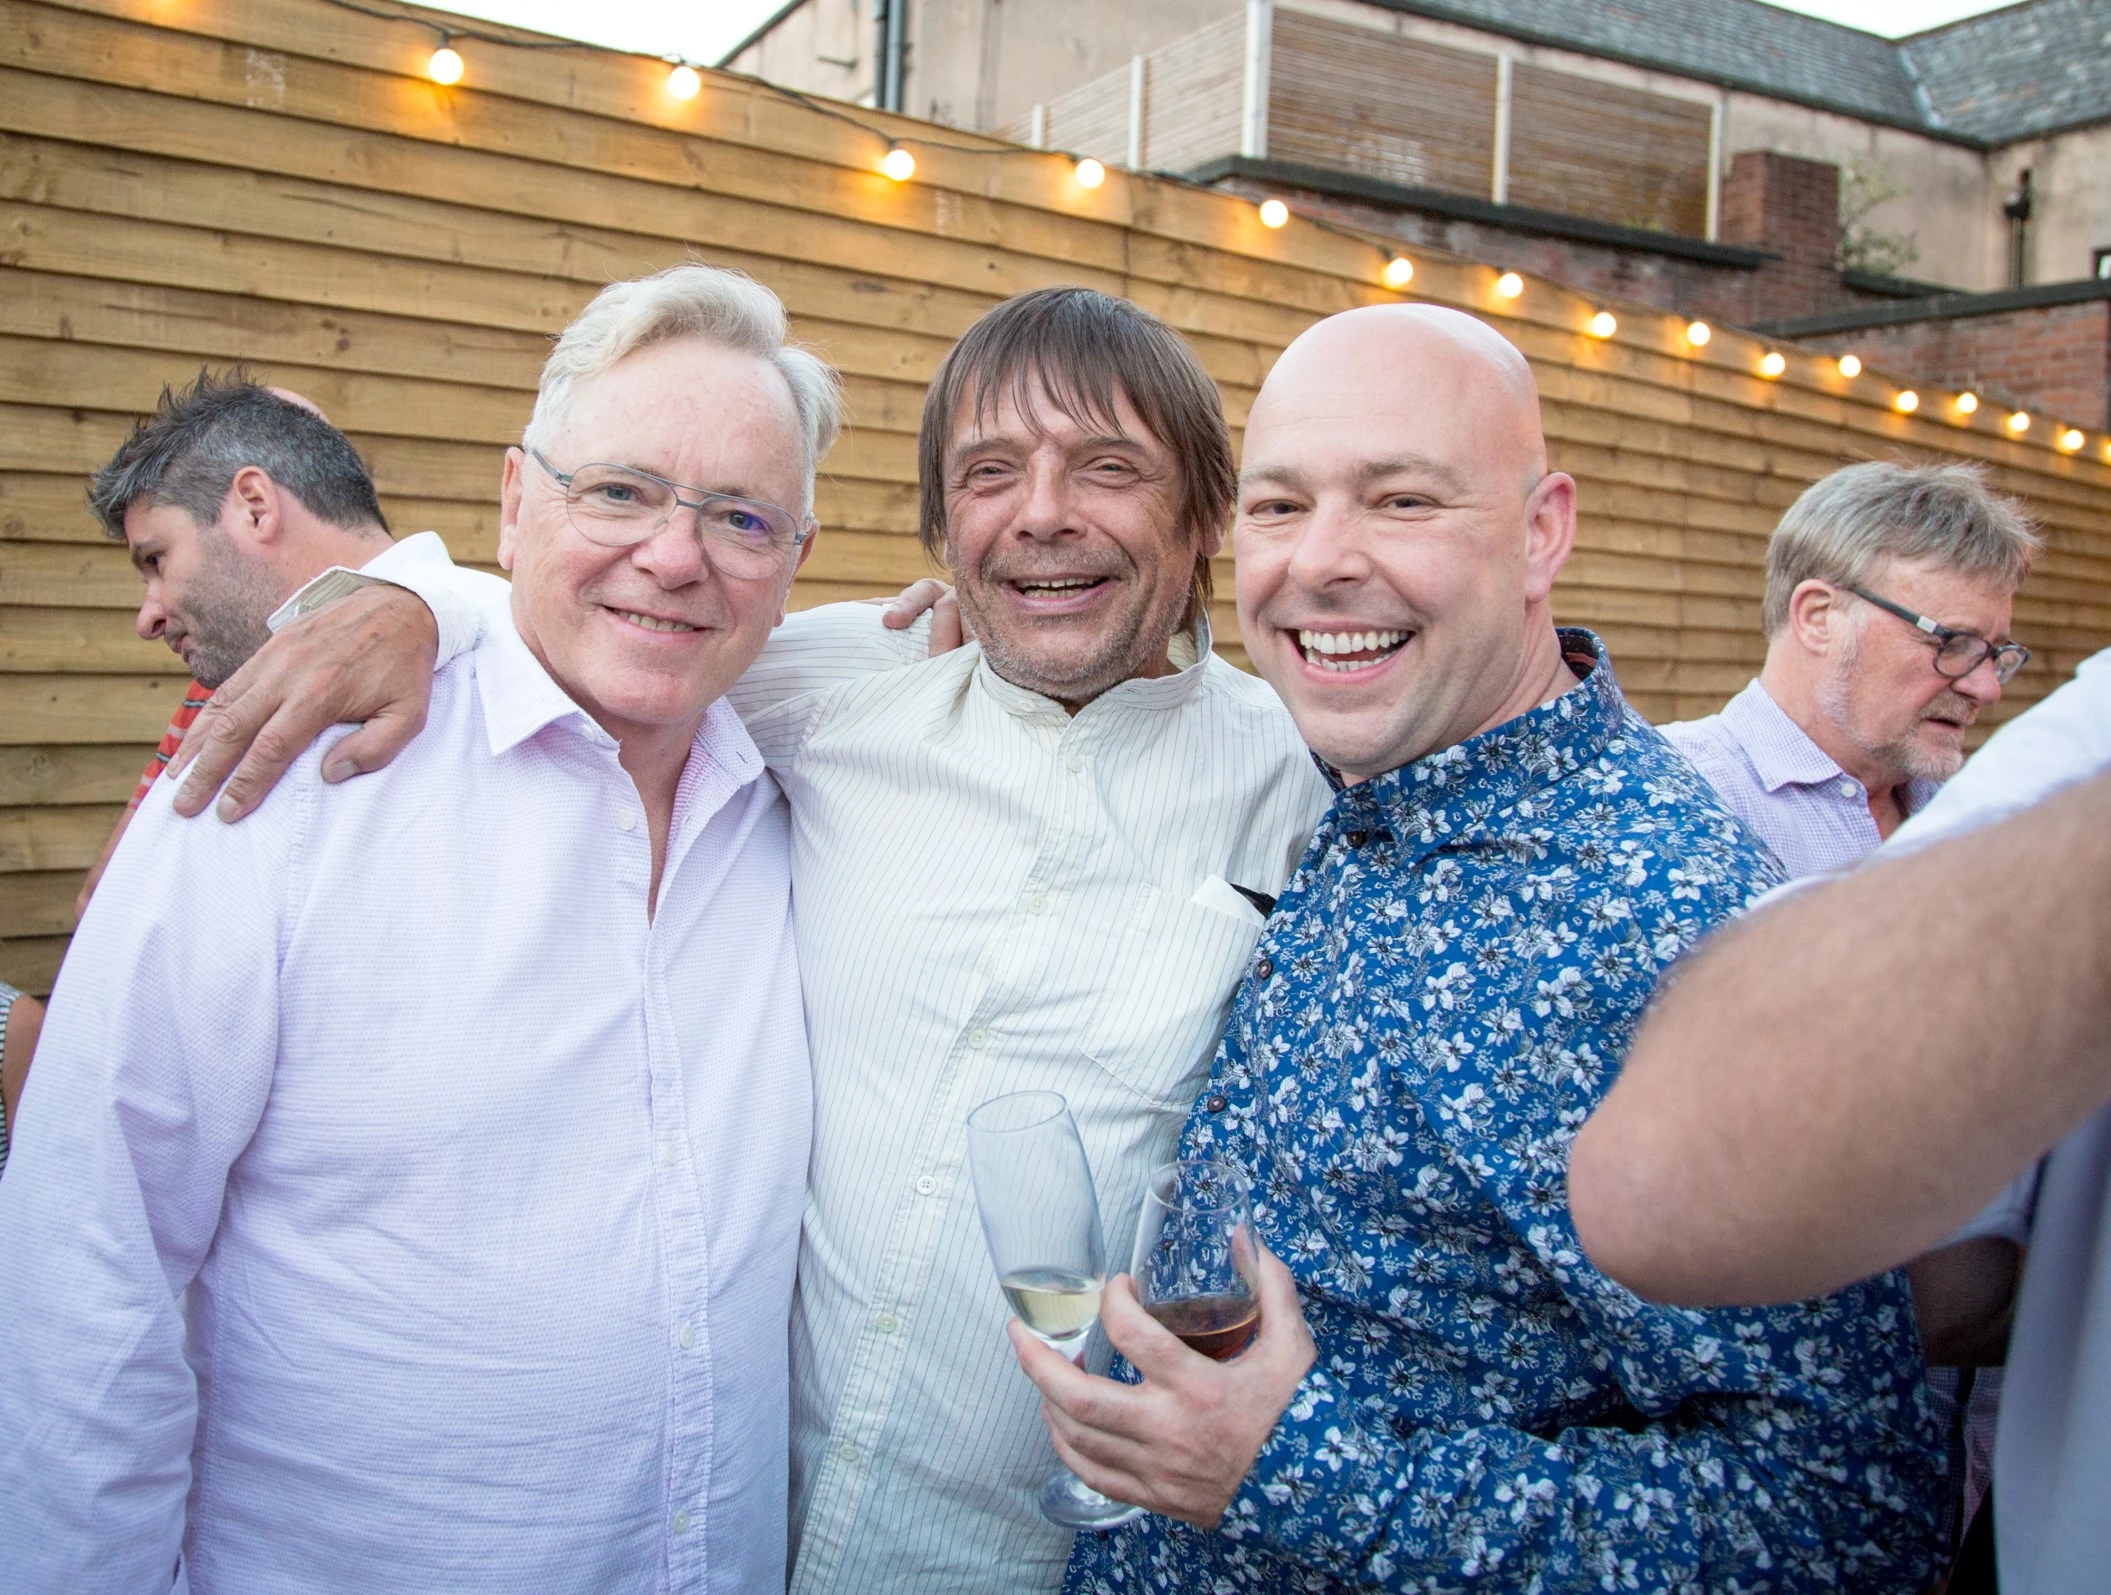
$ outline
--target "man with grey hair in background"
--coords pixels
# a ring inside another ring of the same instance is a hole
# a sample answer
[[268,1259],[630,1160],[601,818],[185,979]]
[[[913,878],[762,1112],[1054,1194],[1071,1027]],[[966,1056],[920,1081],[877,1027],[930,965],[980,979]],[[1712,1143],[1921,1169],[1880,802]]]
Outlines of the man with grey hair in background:
[[[1964,762],[1963,735],[2031,655],[2009,638],[2013,598],[2042,544],[2018,505],[1991,491],[1973,466],[1867,462],[1838,470],[1807,489],[1785,513],[1770,541],[1762,622],[1769,643],[1763,672],[1717,715],[1660,728],[1712,782],[1728,806],[1772,847],[1793,879],[1834,872],[1856,864],[1923,807]],[[1951,1458],[1945,1533],[1958,1562],[1952,1587],[1978,1589],[1992,1558],[1987,1524],[1966,1534],[1987,1491],[2000,1389],[2008,1297],[2028,1219],[2020,1187],[1948,1244],[1910,1267],[1917,1318]]]
[[1774,849],[1792,878],[1846,867],[1876,847],[1963,764],[1965,732],[2030,656],[2009,635],[2013,598],[2041,544],[2017,506],[1990,491],[1974,468],[1869,462],[1840,469],[1807,489],[1783,516],[1769,543],[1762,623],[1768,645],[1762,673],[1717,715],[1659,728],[1709,779],[1734,812]]
[[[511,602],[435,680],[425,735],[377,781],[332,787],[319,774],[341,737],[309,752],[245,827],[180,825],[161,782],[90,905],[60,975],[0,1209],[0,1498],[11,1592],[200,1589],[761,1590],[784,1580],[789,1313],[812,1107],[789,903],[790,826],[781,796],[722,693],[759,653],[811,542],[813,469],[841,424],[834,373],[786,341],[782,305],[749,279],[698,265],[605,289],[557,342],[522,445],[506,452],[499,522]],[[106,511],[129,529],[168,508],[145,481]]]

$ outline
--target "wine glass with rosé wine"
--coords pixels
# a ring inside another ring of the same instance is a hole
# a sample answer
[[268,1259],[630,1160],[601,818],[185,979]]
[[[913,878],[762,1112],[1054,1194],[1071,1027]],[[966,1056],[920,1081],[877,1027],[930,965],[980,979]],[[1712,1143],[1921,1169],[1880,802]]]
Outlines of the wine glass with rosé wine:
[[1258,1258],[1248,1182],[1239,1170],[1219,1161],[1193,1160],[1162,1165],[1150,1177],[1139,1221],[1132,1267],[1139,1302],[1148,1314],[1196,1352],[1220,1362],[1243,1352],[1257,1331],[1259,1310],[1255,1286]]
[[[967,1120],[969,1164],[982,1226],[1001,1289],[1022,1324],[1042,1342],[1074,1361],[1079,1360],[1099,1316],[1101,1294],[1108,1270],[1100,1214],[1090,1167],[1065,1097],[1050,1091],[1025,1091],[996,1097],[975,1108]],[[1106,1530],[1136,1519],[1143,1510],[1093,1491],[1068,1470],[1059,1467],[1042,1488],[1038,1504],[1048,1520],[1073,1529]]]

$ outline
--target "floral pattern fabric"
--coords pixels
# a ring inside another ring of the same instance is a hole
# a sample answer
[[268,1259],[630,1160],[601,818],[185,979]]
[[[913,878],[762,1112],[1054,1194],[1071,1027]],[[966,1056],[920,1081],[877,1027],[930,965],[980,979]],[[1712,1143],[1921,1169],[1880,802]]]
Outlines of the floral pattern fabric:
[[1592,1269],[1566,1213],[1565,1163],[1575,1131],[1609,1086],[1660,973],[1683,952],[1781,878],[1779,867],[1688,764],[1629,708],[1595,636],[1562,634],[1578,688],[1490,732],[1339,793],[1278,906],[1239,994],[1213,1076],[1184,1129],[1180,1155],[1228,1160],[1250,1174],[1261,1236],[1294,1272],[1320,1355],[1214,1532],[1155,1517],[1075,1543],[1069,1592],[1418,1591],[1917,1591],[1932,1575],[1942,1456],[1929,1418],[1907,1287],[1893,1274],[1798,1306],[1698,1311],[1649,1304]]

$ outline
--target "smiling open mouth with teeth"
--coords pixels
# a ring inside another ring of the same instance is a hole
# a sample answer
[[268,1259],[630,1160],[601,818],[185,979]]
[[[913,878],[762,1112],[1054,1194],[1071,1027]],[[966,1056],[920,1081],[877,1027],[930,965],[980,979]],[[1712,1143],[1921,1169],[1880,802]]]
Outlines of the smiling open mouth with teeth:
[[1058,597],[1080,592],[1103,584],[1107,578],[1095,576],[1083,577],[1032,579],[1016,578],[1012,584],[1021,594],[1031,597]]
[[1416,634],[1411,631],[1319,631],[1304,629],[1296,633],[1300,649],[1307,663],[1338,673],[1365,668],[1392,656]]
[[611,613],[644,629],[659,632],[693,632],[702,629],[696,626],[679,620],[658,618],[634,612],[611,609]]

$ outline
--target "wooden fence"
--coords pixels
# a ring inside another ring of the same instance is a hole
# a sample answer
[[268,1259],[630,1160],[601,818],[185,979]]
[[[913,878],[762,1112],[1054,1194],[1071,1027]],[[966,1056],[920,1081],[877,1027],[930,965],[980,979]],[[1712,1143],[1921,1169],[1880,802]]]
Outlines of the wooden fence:
[[[547,342],[604,282],[695,256],[748,270],[784,296],[801,335],[847,373],[855,423],[825,464],[822,535],[797,602],[890,590],[926,569],[914,542],[914,434],[923,387],[948,343],[1000,297],[1047,283],[1080,282],[1135,298],[1189,335],[1239,424],[1275,352],[1319,315],[1386,298],[1379,245],[1298,221],[1271,232],[1236,198],[1114,172],[1097,191],[1077,186],[1067,159],[867,112],[821,110],[742,79],[706,73],[700,97],[671,98],[664,63],[583,48],[537,49],[458,39],[467,76],[447,89],[421,75],[436,40],[426,28],[311,0],[0,0],[0,671],[0,977],[42,990],[62,955],[77,886],[184,684],[174,656],[131,635],[138,579],[82,507],[82,485],[166,384],[237,359],[315,399],[359,445],[398,531],[436,527],[461,559],[491,561],[500,450],[519,434]],[[1582,331],[1594,305],[1542,282],[1502,300],[1489,267],[1418,253],[1411,294],[1487,314],[1534,361],[1558,464],[1581,480],[1584,535],[1559,592],[1564,617],[1602,629],[1635,701],[1656,717],[1710,711],[1747,679],[1762,653],[1757,622],[1765,534],[1802,486],[1847,459],[1941,450],[1984,461],[2045,520],[2053,547],[2019,603],[2017,634],[2041,652],[2010,698],[2032,701],[2111,637],[2111,475],[2097,437],[2077,456],[2003,436],[1989,414],[1958,425],[1934,395],[1910,418],[1875,373],[1850,382],[1801,352],[1779,382],[1755,374],[1762,346],[1726,331],[1697,351],[1667,317],[1633,309],[1607,342]],[[896,184],[876,169],[892,135],[917,154],[915,179]],[[1221,637],[1237,637],[1227,601],[1216,616]]]

